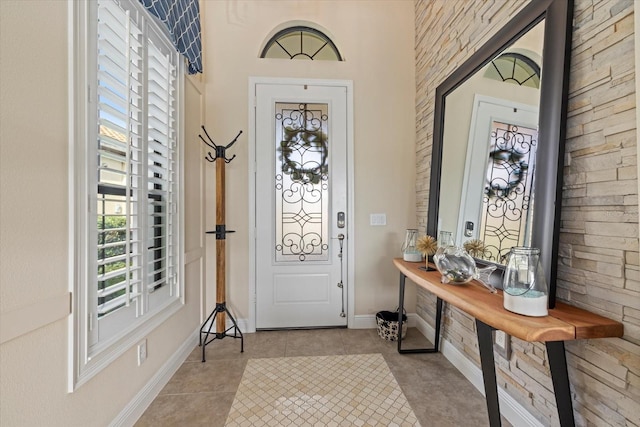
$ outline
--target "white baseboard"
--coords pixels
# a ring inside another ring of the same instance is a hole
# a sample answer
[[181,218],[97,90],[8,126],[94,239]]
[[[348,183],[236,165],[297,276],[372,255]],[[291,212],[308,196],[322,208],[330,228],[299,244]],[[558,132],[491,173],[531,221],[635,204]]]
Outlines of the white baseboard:
[[[478,390],[484,395],[484,385],[482,371],[451,343],[441,338],[440,351],[474,386]],[[544,427],[531,413],[512,397],[502,388],[498,386],[498,395],[501,415],[505,417],[512,425],[517,426]],[[416,326],[425,336],[433,342],[435,335],[435,330],[423,319],[416,315],[417,326]]]
[[133,426],[182,364],[189,355],[198,341],[199,329],[190,334],[178,349],[156,373],[150,380],[136,395],[126,406],[110,424],[110,427],[118,427]]

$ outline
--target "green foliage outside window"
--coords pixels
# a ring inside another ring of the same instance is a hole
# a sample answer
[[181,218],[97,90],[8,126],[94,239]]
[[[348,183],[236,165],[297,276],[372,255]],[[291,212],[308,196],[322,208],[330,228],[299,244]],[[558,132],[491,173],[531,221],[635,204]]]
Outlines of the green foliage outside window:
[[[126,243],[127,233],[125,216],[112,216],[106,215],[98,218],[98,260],[103,261],[113,257],[117,257],[126,254]],[[110,262],[105,262],[98,265],[98,274],[100,275],[123,269],[122,274],[103,280],[98,280],[98,290],[106,289],[126,280],[126,260],[115,260]],[[121,289],[116,292],[114,292],[99,298],[99,305],[103,304],[126,293],[126,289]]]

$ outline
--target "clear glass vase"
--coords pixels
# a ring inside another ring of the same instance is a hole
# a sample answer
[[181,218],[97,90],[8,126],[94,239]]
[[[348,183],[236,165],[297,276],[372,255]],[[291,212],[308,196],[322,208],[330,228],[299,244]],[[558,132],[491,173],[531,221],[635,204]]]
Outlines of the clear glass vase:
[[416,249],[416,245],[418,233],[418,229],[406,229],[405,241],[402,247],[403,259],[409,262],[421,262],[423,258],[423,254]]
[[505,309],[523,315],[539,317],[548,315],[548,290],[540,259],[540,252],[539,248],[521,247],[512,247],[508,255],[508,259],[503,281],[504,299],[503,304]]

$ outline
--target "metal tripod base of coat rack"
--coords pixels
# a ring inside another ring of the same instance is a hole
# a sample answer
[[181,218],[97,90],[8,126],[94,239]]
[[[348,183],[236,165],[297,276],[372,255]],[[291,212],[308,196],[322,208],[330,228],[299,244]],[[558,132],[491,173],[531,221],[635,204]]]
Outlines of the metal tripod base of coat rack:
[[[236,321],[226,307],[226,302],[218,303],[214,309],[202,326],[200,330],[200,342],[199,344],[202,348],[202,362],[205,362],[205,351],[206,345],[217,339],[222,339],[225,337],[229,337],[241,340],[241,352],[245,351],[244,350],[243,335],[238,326]],[[211,330],[218,314],[219,313],[225,313],[231,321],[233,325],[222,332],[212,332]],[[231,335],[227,332],[233,330],[233,334]],[[213,337],[209,338],[211,334]]]
[[[226,149],[231,148],[243,131],[239,132],[235,139],[225,146],[215,144],[208,134],[203,125],[202,127],[208,141],[199,135],[200,139],[208,146],[215,150],[215,155],[209,151],[205,159],[210,162],[215,162],[216,166],[216,231],[207,231],[207,235],[215,233],[216,237],[216,306],[200,328],[199,344],[202,348],[202,362],[205,362],[205,351],[208,344],[218,339],[229,337],[241,340],[241,352],[244,352],[244,344],[243,335],[238,326],[236,321],[227,308],[226,303],[226,277],[225,272],[226,244],[226,234],[235,232],[231,230],[226,230],[225,219],[225,165],[235,159],[235,154],[230,158],[226,158]],[[231,320],[232,326],[226,327],[226,316]],[[212,331],[214,321],[216,326],[216,332]],[[232,334],[228,333],[233,330]]]

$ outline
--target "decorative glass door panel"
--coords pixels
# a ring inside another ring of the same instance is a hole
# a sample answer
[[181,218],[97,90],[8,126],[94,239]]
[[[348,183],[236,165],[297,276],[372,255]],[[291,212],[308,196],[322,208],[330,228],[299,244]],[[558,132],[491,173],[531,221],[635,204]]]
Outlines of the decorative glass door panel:
[[489,158],[486,170],[486,182],[484,190],[479,237],[484,243],[484,259],[503,263],[512,246],[524,246],[530,241],[528,220],[533,202],[532,192],[537,144],[537,129],[512,125],[492,120]]
[[275,262],[290,262],[327,261],[329,256],[329,193],[330,181],[329,172],[328,103],[284,103],[276,102],[275,107],[275,175],[274,180],[275,202]]

